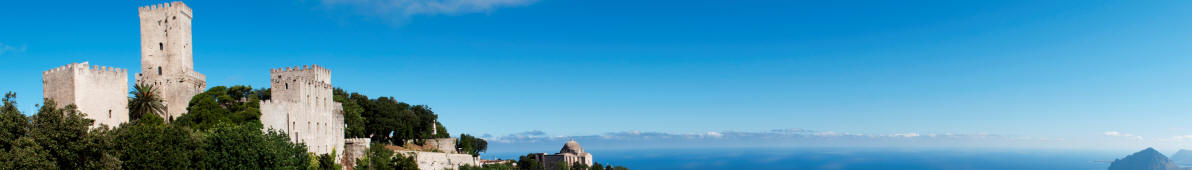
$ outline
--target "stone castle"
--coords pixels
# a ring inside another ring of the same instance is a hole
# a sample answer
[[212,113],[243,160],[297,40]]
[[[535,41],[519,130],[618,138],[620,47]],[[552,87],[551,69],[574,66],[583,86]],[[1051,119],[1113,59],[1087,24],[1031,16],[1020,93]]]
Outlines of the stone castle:
[[282,131],[288,134],[295,143],[304,143],[308,146],[308,150],[319,154],[344,151],[344,126],[342,110],[342,104],[333,100],[332,92],[333,88],[330,81],[330,70],[316,65],[308,66],[274,69],[270,73],[270,79],[272,100],[260,100],[261,120],[265,127]]
[[74,63],[59,67],[43,72],[43,97],[56,101],[59,108],[72,104],[76,105],[79,111],[86,113],[87,117],[96,121],[91,127],[97,127],[103,125],[114,127],[129,120],[127,107],[128,99],[128,75],[125,69],[102,66],[92,66],[87,62]]
[[[135,84],[153,84],[167,109],[160,116],[166,120],[172,120],[187,113],[187,107],[192,97],[206,90],[206,76],[194,70],[191,34],[192,9],[180,1],[139,7],[141,38],[141,72],[135,75]],[[261,100],[261,121],[266,128],[284,132],[296,143],[305,143],[309,151],[318,154],[342,152],[344,147],[344,125],[341,104],[332,100],[332,88],[330,80],[330,70],[319,66],[303,66],[270,70],[272,100]],[[128,74],[125,69],[102,66],[92,66],[87,61],[58,67],[43,72],[43,96],[58,102],[59,108],[72,104],[96,122],[92,127],[102,125],[115,126],[129,121],[127,104],[129,95]]]
[[161,117],[167,120],[171,120],[184,114],[191,98],[206,89],[205,75],[194,70],[191,31],[191,22],[193,18],[193,13],[191,9],[180,1],[171,3],[159,4],[139,8],[141,40],[141,72],[136,75],[136,84],[152,84],[158,89],[157,93],[163,98],[166,112]]

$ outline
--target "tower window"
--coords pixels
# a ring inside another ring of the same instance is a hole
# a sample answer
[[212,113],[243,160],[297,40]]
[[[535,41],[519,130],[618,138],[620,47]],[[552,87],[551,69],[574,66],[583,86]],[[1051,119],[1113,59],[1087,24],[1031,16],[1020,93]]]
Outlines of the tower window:
[[288,89],[288,83],[285,83],[285,89]]
[[160,66],[157,68],[157,71],[159,76],[162,75],[162,70]]
[[163,43],[159,43],[159,50],[164,50],[164,44]]
[[108,115],[110,119],[112,116],[112,110],[109,110]]

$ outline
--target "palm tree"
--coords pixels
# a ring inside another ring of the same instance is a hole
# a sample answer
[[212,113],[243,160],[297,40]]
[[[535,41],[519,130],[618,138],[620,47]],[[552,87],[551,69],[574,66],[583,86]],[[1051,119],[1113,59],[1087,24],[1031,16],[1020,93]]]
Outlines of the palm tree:
[[161,98],[156,92],[156,90],[152,84],[139,84],[134,86],[134,91],[130,92],[134,97],[129,98],[128,106],[130,119],[134,121],[147,114],[154,115],[159,115],[165,112],[165,107]]

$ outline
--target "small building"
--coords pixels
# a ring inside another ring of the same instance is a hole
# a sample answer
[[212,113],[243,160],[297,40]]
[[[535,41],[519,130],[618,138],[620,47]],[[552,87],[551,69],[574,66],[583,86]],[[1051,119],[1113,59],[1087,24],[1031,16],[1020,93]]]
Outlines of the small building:
[[593,164],[593,156],[589,153],[585,152],[577,142],[573,140],[568,141],[558,153],[552,154],[540,153],[534,154],[535,159],[540,161],[540,164],[546,169],[559,169],[564,166],[569,167],[577,163],[589,166]]
[[345,142],[344,127],[342,104],[333,100],[333,88],[330,77],[330,70],[316,65],[303,66],[274,69],[270,70],[271,88],[271,100],[260,100],[261,115],[260,120],[266,129],[278,130],[287,134],[293,143],[303,143],[308,147],[308,151],[318,154],[327,154],[335,152],[338,160],[343,155]]
[[74,63],[48,70],[43,72],[43,98],[54,100],[59,109],[72,104],[76,106],[79,111],[86,114],[86,118],[96,120],[90,127],[93,128],[103,125],[114,127],[129,121],[127,105],[128,88],[127,73],[125,69],[103,66],[94,66],[86,62]]

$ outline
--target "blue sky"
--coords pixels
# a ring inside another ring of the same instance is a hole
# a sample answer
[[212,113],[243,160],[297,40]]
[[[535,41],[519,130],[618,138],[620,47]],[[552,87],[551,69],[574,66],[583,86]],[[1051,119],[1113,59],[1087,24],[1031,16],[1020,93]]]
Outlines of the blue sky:
[[[393,96],[410,103],[431,105],[451,132],[501,136],[540,131],[547,136],[576,136],[646,131],[673,134],[704,134],[729,131],[766,132],[775,129],[801,128],[825,132],[880,135],[917,134],[986,134],[1077,141],[1088,147],[1186,146],[1192,134],[1192,68],[1192,1],[675,1],[477,0],[399,1],[359,0],[270,1],[185,1],[195,12],[193,29],[196,69],[208,76],[208,85],[267,85],[269,68],[319,63],[333,71],[333,85],[372,96]],[[16,91],[23,111],[30,112],[41,96],[40,72],[76,61],[132,69],[139,65],[137,7],[163,1],[11,1],[0,6],[0,74],[5,76],[0,91]]]

